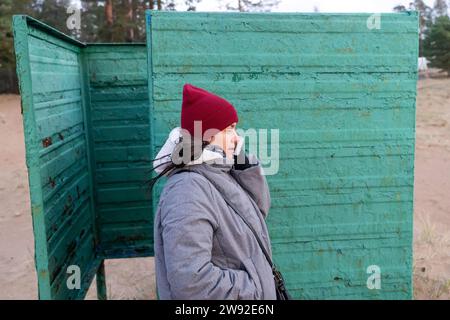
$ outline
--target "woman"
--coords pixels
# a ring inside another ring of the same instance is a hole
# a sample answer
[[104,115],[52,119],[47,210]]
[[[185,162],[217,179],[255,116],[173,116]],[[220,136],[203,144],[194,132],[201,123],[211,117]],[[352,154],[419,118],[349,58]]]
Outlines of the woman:
[[[159,299],[276,299],[275,283],[271,267],[250,227],[256,231],[267,252],[271,257],[271,248],[269,236],[265,221],[270,207],[270,195],[267,183],[258,160],[252,155],[247,156],[241,147],[243,142],[235,131],[238,118],[236,110],[228,101],[201,88],[186,84],[183,89],[183,98],[181,116],[181,128],[174,129],[155,160],[154,166],[159,175],[151,181],[151,185],[164,174],[168,179],[161,194],[154,225],[156,281]],[[200,152],[195,152],[196,146],[200,147]],[[200,122],[201,128],[194,128]]]

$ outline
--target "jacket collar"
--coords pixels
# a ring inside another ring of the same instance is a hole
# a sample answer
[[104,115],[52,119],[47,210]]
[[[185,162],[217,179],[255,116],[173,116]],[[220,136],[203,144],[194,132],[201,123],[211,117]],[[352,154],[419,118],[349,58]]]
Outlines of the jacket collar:
[[[191,166],[197,166],[195,165],[205,164],[222,171],[229,172],[233,165],[233,161],[227,158],[226,159],[226,154],[223,149],[215,145],[208,145],[203,150],[199,158],[188,163],[181,168],[174,169],[170,172],[176,172],[183,168],[185,169]],[[153,161],[153,166],[156,173],[161,173],[171,162],[173,152],[181,141],[181,127],[176,127],[170,132],[169,136],[157,155],[155,161]]]

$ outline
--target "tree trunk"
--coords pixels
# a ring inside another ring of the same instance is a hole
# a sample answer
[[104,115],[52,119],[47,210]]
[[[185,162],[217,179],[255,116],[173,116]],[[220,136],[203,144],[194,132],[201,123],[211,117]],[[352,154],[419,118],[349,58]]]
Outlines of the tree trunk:
[[113,23],[113,9],[112,0],[107,0],[105,4],[105,13],[107,24],[111,26]]
[[134,38],[134,30],[133,25],[134,16],[133,11],[134,13],[133,6],[133,0],[127,0],[127,3],[128,7],[126,13],[126,20],[128,25],[126,28],[127,32],[126,33],[126,41],[131,42],[133,42]]
[[113,9],[112,0],[107,0],[105,4],[105,14],[109,41],[111,42],[113,41],[112,37],[113,35],[112,30],[113,22]]

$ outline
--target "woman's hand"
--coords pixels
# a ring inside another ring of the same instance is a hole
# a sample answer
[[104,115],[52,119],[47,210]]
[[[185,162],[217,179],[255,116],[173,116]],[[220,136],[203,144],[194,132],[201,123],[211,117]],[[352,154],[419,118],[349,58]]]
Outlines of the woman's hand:
[[244,170],[253,166],[255,164],[251,164],[247,156],[243,147],[244,143],[244,138],[240,137],[239,136],[239,140],[236,146],[235,150],[233,154],[234,163],[233,165],[233,169],[238,170]]

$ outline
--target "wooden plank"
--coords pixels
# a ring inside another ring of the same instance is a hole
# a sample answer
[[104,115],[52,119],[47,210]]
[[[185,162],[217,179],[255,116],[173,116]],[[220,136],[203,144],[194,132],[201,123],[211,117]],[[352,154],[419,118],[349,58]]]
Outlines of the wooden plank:
[[48,299],[52,298],[50,286],[50,276],[48,269],[49,258],[46,240],[46,227],[44,217],[43,198],[41,184],[39,162],[39,141],[37,137],[33,102],[32,77],[29,58],[28,29],[26,17],[15,15],[13,19],[14,45],[16,56],[16,64],[20,88],[26,153],[26,162],[28,170],[28,174],[30,194],[31,210],[35,243],[35,252],[36,270],[38,281],[38,294],[40,299]]
[[[89,180],[88,151],[88,140],[85,134],[86,125],[83,110],[84,105],[79,55],[84,45],[45,25],[27,16],[13,16],[13,25],[17,64],[22,101],[27,163],[29,177],[31,206],[35,244],[36,267],[38,275],[39,299],[67,299],[82,298],[94,276],[91,270],[97,263],[92,220],[94,214],[92,205],[93,199]],[[66,285],[67,275],[67,267],[74,264],[79,265],[82,273],[82,288],[78,290],[69,290]]]

